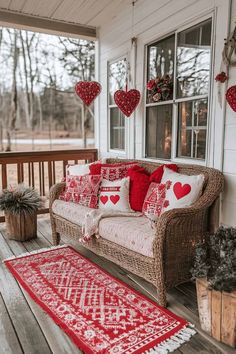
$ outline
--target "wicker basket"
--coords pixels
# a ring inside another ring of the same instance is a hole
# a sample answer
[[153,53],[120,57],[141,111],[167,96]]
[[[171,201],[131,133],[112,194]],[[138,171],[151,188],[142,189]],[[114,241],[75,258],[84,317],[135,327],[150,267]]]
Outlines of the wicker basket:
[[19,241],[26,241],[37,237],[37,214],[36,212],[32,213],[27,213],[13,214],[5,212],[5,216],[7,235],[9,239],[11,239]]

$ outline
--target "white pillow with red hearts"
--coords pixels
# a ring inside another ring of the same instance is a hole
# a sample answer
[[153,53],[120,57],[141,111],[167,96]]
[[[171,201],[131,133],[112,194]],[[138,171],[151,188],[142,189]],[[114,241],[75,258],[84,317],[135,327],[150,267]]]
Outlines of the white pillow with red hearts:
[[119,180],[111,181],[110,181],[103,178],[100,188],[99,205],[99,209],[108,210],[112,210],[126,212],[130,212],[134,211],[130,208],[129,199],[129,191],[130,179],[131,178],[127,177]]
[[171,183],[170,188],[166,192],[166,200],[168,200],[169,204],[165,209],[165,211],[170,210],[176,208],[183,208],[188,207],[194,203],[201,195],[204,182],[204,175],[190,175],[192,176],[177,173],[165,167],[164,168],[164,173],[162,178],[161,183],[165,183],[169,180]]

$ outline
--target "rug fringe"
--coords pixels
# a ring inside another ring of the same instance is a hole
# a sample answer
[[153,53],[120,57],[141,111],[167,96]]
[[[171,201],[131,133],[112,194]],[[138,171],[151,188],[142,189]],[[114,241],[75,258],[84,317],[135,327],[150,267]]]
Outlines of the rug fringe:
[[29,256],[29,255],[38,254],[42,252],[43,252],[55,249],[64,248],[68,247],[68,245],[60,245],[58,246],[53,246],[46,248],[42,248],[38,250],[27,252],[25,252],[19,255],[14,255],[3,260],[2,263],[4,263],[6,261],[12,260],[16,258],[21,258]]
[[187,323],[189,324],[183,328],[178,332],[177,333],[153,348],[152,349],[145,352],[147,354],[167,354],[174,351],[180,347],[181,345],[190,340],[193,335],[197,333],[194,327],[191,323]]

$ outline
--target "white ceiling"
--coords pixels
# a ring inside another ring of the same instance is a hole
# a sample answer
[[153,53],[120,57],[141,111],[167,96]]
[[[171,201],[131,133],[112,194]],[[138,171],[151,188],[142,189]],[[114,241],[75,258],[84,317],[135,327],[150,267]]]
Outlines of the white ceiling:
[[9,11],[14,13],[40,17],[52,20],[57,20],[92,27],[99,27],[102,22],[114,18],[120,6],[130,4],[132,0],[0,0],[0,9]]

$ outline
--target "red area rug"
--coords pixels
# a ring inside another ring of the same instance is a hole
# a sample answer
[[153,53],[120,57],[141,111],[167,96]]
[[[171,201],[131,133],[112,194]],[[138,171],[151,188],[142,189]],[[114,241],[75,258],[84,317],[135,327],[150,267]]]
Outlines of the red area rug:
[[5,264],[25,290],[29,293],[36,303],[40,305],[67,334],[84,353],[136,354],[141,353],[166,353],[174,350],[189,339],[195,332],[186,320],[180,318],[134,290],[112,276],[68,246],[64,246],[41,251],[40,253],[23,255],[19,257],[6,260]]

